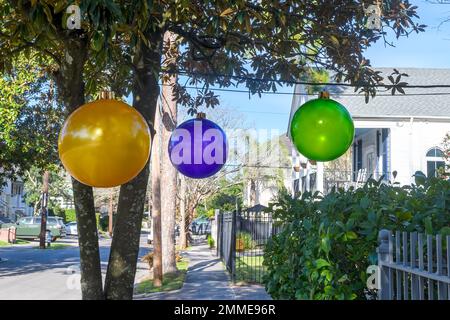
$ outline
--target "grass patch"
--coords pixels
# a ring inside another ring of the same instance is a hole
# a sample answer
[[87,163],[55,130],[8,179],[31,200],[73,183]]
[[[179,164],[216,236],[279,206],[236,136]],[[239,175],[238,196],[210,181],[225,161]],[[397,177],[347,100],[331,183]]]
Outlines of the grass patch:
[[15,244],[20,244],[20,245],[24,244],[28,244],[31,242],[23,239],[16,239]]
[[[16,244],[20,244],[18,245],[24,244],[28,244],[31,242],[21,239],[16,239],[15,245]],[[0,241],[0,247],[11,246],[12,244],[13,243],[9,243],[4,241]]]
[[135,290],[135,293],[140,294],[171,291],[179,289],[182,287],[185,280],[188,267],[188,262],[185,258],[177,263],[178,272],[169,274],[166,274],[163,278],[163,283],[161,287],[153,287],[153,279],[148,279],[143,281],[138,284]]
[[236,257],[236,281],[242,281],[250,283],[263,283],[262,279],[265,273],[265,268],[263,265],[264,258],[262,255],[254,256],[246,256],[242,255]]
[[[74,246],[66,244],[51,244],[51,246],[49,247],[47,247],[43,250],[56,250],[63,249],[71,247],[75,247]],[[40,249],[40,247],[38,246],[36,247],[32,248],[34,249]]]

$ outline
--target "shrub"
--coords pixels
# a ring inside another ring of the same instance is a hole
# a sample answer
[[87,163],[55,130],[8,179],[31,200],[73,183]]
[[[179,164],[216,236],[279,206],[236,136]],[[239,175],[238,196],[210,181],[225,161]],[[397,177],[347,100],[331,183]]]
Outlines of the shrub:
[[101,216],[100,214],[98,223],[99,229],[99,230],[104,231],[108,231],[109,221],[109,217],[110,216],[106,215]]
[[76,216],[75,209],[66,209],[65,212],[65,221],[66,223],[74,221],[76,221]]
[[48,215],[50,216],[54,216],[61,217],[66,224],[66,221],[65,210],[61,208],[58,206],[54,206],[50,208],[48,208]]
[[[100,231],[102,231],[107,232],[109,228],[109,216],[107,215],[102,215],[98,213],[97,215],[96,213],[97,219],[97,226]],[[113,228],[116,220],[116,216],[113,212]]]
[[254,249],[256,245],[252,238],[251,234],[247,232],[241,232],[236,235],[236,251],[243,251],[249,249]]
[[211,235],[208,235],[207,240],[208,244],[211,249],[215,247],[215,242]]
[[276,201],[270,207],[274,216],[283,226],[282,231],[271,239],[265,248],[264,263],[268,270],[264,278],[266,288],[273,298],[280,299],[365,299],[370,292],[366,292],[367,266],[377,263],[376,249],[378,232],[383,228],[400,231],[449,234],[450,212],[450,181],[434,178],[428,179],[417,179],[418,185],[407,186],[389,185],[371,179],[360,189],[334,190],[323,198],[319,193],[304,193],[300,199],[294,199],[285,191],[280,192]]

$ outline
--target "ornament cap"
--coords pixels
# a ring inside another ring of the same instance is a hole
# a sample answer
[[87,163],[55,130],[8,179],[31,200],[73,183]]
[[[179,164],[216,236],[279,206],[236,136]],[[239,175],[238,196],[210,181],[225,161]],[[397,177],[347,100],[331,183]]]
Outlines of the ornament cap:
[[114,96],[114,92],[106,90],[104,90],[100,92],[100,99],[112,99],[116,98]]
[[206,119],[206,113],[200,112],[198,112],[196,116],[197,119]]
[[319,98],[322,99],[330,99],[330,93],[327,91],[321,91],[319,94]]

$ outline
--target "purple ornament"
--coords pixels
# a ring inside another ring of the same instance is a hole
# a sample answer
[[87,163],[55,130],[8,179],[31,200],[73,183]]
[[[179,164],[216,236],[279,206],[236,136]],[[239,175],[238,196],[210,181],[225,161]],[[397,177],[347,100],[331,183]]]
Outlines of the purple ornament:
[[170,139],[168,147],[169,157],[172,163],[180,173],[190,178],[199,179],[210,177],[218,172],[226,162],[228,149],[226,136],[224,131],[216,123],[204,118],[204,114],[200,113],[197,118],[188,120],[179,125],[173,132]]

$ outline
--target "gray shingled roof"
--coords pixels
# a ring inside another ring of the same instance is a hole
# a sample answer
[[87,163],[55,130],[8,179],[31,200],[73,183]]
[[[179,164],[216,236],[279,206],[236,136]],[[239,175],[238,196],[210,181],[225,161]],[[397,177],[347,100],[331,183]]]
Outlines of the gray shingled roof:
[[[354,89],[350,87],[333,87],[326,89],[330,91],[332,98],[343,104],[354,117],[387,117],[391,116],[438,117],[446,117],[450,118],[450,96],[428,95],[423,96],[417,95],[404,95],[397,93],[393,96],[377,96],[373,98],[366,105],[364,95],[358,96],[347,96],[339,94],[354,94]],[[399,72],[406,73],[410,76],[401,79],[409,84],[421,85],[450,84],[450,69],[407,68],[398,68]],[[450,89],[446,88],[406,88],[405,93],[409,94],[446,92],[450,93]],[[392,73],[393,68],[375,68],[382,71],[384,77]],[[385,83],[390,83],[386,78]]]

